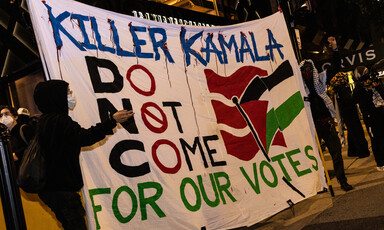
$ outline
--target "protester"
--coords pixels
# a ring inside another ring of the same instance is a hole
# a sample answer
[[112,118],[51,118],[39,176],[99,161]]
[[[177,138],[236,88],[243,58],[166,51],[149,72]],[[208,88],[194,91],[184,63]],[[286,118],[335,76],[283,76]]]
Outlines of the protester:
[[18,172],[20,166],[20,162],[24,153],[24,151],[28,145],[29,142],[32,138],[34,134],[34,128],[29,125],[19,122],[17,110],[10,106],[4,105],[0,107],[0,122],[7,126],[10,133],[10,149],[12,153],[15,164],[16,172]]
[[334,169],[337,179],[344,191],[348,191],[354,188],[347,183],[347,179],[345,175],[343,160],[341,153],[341,143],[335,128],[334,119],[336,113],[332,101],[326,93],[326,83],[333,77],[340,67],[340,58],[337,47],[336,41],[334,37],[329,37],[328,41],[334,53],[332,64],[327,70],[320,73],[319,74],[312,60],[303,60],[300,64],[300,66],[307,96],[305,100],[310,102],[310,106],[315,126],[319,139],[319,141],[324,140],[326,147],[327,145],[328,150],[332,157]]
[[17,111],[18,117],[17,121],[24,124],[28,123],[30,117],[30,113],[28,109],[24,108],[19,108]]
[[[365,139],[365,135],[358,114],[356,103],[352,96],[351,86],[348,79],[348,75],[343,72],[339,72],[331,79],[329,89],[335,92],[337,102],[339,106],[342,119],[346,126],[348,132],[347,136],[348,146],[348,151],[347,155],[351,157],[356,157],[362,158],[369,157],[370,153],[367,140]],[[339,132],[343,132],[343,130],[339,130]]]
[[[68,115],[68,109],[74,109],[76,103],[76,99],[67,82],[60,80],[49,80],[51,81],[42,82],[37,85],[34,92],[34,96],[35,102],[42,114],[39,119],[37,133],[41,149],[45,156],[47,176],[47,180],[45,188],[38,194],[42,201],[50,207],[65,229],[71,230],[78,229],[87,229],[84,217],[85,211],[78,192],[83,186],[83,182],[79,160],[80,150],[82,146],[89,146],[105,138],[107,134],[111,133],[116,124],[123,122],[132,117],[134,113],[132,111],[122,110],[115,113],[107,120],[103,121],[88,129],[83,128]],[[94,114],[87,114],[90,116],[96,115]]]
[[354,75],[355,87],[353,94],[354,99],[358,102],[360,109],[363,115],[363,119],[370,137],[371,138],[372,150],[377,166],[377,170],[384,172],[384,99],[383,101],[384,95],[383,85],[378,81],[369,77],[369,71],[366,67],[362,66],[358,66],[354,71]]

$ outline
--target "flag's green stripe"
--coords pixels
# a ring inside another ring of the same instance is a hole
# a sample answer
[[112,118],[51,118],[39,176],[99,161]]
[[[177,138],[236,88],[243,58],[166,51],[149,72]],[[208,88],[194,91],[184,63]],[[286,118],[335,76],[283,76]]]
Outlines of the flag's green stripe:
[[266,139],[266,151],[268,152],[273,138],[275,133],[279,126],[277,119],[276,120],[275,110],[272,108],[267,114],[267,121],[266,128],[267,126]]
[[278,120],[278,122],[282,131],[290,125],[292,121],[296,118],[304,107],[304,103],[300,93],[300,91],[299,91],[294,94],[285,102],[276,109],[276,116]]
[[268,151],[271,143],[276,132],[279,127],[281,131],[288,127],[291,123],[298,115],[304,107],[304,103],[301,96],[300,91],[298,91],[289,98],[275,110],[271,109],[267,114],[267,130],[266,137],[267,151]]

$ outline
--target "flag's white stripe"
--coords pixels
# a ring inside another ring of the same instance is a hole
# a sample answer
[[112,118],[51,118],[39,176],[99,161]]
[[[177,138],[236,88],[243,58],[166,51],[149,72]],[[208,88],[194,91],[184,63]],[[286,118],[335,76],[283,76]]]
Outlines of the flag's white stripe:
[[248,126],[245,127],[241,129],[237,129],[224,124],[218,124],[219,129],[227,132],[230,133],[235,136],[239,137],[243,137],[250,133],[250,130]]
[[217,93],[211,93],[208,95],[208,99],[209,98],[212,100],[220,101],[221,102],[227,106],[232,107],[236,106],[235,105],[232,101],[232,100],[227,99],[226,97],[221,94]]

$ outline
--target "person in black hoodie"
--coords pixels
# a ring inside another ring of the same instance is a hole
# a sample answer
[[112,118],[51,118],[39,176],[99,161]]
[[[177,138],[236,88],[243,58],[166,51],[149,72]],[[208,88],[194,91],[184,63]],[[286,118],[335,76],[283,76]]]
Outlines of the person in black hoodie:
[[353,97],[357,102],[362,113],[364,122],[369,135],[371,140],[372,150],[377,166],[377,170],[384,173],[384,104],[384,90],[383,85],[378,82],[372,82],[371,79],[365,79],[365,75],[369,74],[369,70],[364,66],[359,66],[355,68],[353,77],[355,82],[355,88],[353,92]]
[[38,122],[36,134],[38,137],[42,152],[45,156],[47,179],[44,189],[38,194],[42,201],[55,213],[56,217],[62,224],[64,229],[72,230],[77,229],[86,229],[85,216],[85,211],[78,192],[83,186],[83,182],[79,160],[80,151],[82,146],[89,146],[105,138],[112,130],[116,125],[129,119],[134,113],[131,111],[121,110],[112,115],[109,120],[103,121],[87,129],[83,128],[68,115],[68,109],[73,109],[75,105],[75,98],[72,93],[67,82],[60,80],[49,80],[51,81],[41,82],[36,86],[34,93],[34,98],[35,102],[42,114]]
[[[349,82],[347,73],[339,72],[334,76],[330,82],[330,91],[334,92],[340,109],[341,116],[346,125],[347,129],[348,151],[348,156],[352,157],[357,156],[361,158],[369,157],[370,153],[367,140],[365,138],[365,134],[362,125],[358,116],[358,113],[356,105],[357,103],[353,98],[352,93]],[[339,132],[343,132],[343,130],[339,130]]]

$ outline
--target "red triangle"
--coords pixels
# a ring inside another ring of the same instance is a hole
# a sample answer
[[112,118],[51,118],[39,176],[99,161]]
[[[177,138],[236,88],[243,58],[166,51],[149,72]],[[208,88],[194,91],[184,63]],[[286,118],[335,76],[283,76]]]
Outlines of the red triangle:
[[272,145],[277,145],[285,147],[287,147],[283,133],[279,130],[278,129],[275,135],[273,140]]

